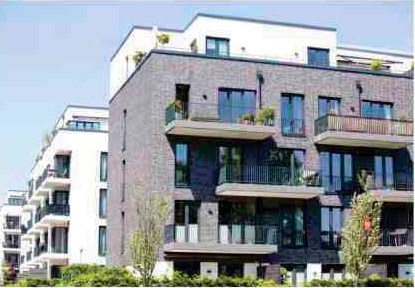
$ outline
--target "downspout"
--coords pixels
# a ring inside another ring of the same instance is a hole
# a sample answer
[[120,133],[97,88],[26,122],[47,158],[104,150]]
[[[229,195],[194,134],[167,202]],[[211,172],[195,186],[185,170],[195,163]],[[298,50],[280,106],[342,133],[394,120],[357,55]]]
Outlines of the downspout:
[[358,91],[359,99],[358,97],[359,103],[359,116],[362,117],[361,104],[361,95],[363,91],[363,88],[361,84],[360,80],[356,80],[356,87]]
[[256,74],[258,82],[258,86],[259,102],[259,109],[262,109],[262,86],[264,82],[263,72],[261,70],[257,70]]

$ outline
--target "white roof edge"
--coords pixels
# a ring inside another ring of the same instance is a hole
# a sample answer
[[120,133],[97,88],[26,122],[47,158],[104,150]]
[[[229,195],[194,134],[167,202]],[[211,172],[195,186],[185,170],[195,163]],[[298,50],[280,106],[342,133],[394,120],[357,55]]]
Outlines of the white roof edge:
[[338,45],[337,48],[338,49],[366,52],[372,53],[387,54],[387,55],[405,57],[412,58],[415,56],[409,52],[405,51],[392,50],[388,49],[383,49],[371,47],[364,46],[350,45]]

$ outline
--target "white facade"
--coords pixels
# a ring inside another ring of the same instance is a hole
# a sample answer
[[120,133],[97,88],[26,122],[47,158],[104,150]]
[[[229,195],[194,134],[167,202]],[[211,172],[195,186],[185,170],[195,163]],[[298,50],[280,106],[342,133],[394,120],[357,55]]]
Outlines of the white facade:
[[45,269],[50,274],[53,266],[59,266],[77,263],[89,263],[106,264],[105,255],[99,252],[98,246],[99,236],[99,227],[106,227],[105,215],[100,216],[100,194],[102,189],[107,190],[107,183],[105,177],[101,179],[101,162],[101,155],[106,155],[108,148],[108,110],[103,108],[68,106],[56,123],[50,145],[43,149],[31,171],[27,204],[23,206],[23,224],[28,228],[22,237],[22,255],[25,261],[22,266],[23,270],[38,269]]
[[[163,29],[155,27],[134,26],[111,60],[110,67],[110,97],[112,98],[123,84],[134,71],[136,66],[132,58],[136,51],[147,53],[153,49],[161,49],[202,54],[206,53],[206,37],[224,38],[229,40],[229,57],[242,57],[293,63],[305,64],[309,63],[308,54],[308,48],[328,49],[328,65],[332,67],[338,66],[370,69],[370,63],[375,59],[381,60],[385,65],[384,69],[394,73],[404,73],[412,67],[413,56],[401,52],[379,51],[367,48],[344,46],[337,46],[337,31],[333,28],[260,20],[204,14],[197,14],[183,30]],[[164,45],[158,45],[156,36],[166,32],[170,37],[169,43]]]
[[20,228],[21,222],[22,207],[26,192],[22,191],[10,190],[7,194],[5,201],[0,209],[0,264],[5,262],[13,266],[17,271],[20,263],[20,242],[21,232]]

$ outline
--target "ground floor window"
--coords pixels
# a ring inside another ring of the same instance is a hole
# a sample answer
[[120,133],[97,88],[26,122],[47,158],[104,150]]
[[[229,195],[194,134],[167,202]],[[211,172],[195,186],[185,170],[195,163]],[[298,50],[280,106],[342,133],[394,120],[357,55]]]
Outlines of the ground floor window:
[[195,275],[200,275],[200,262],[174,262],[174,272],[177,272],[188,275],[190,277],[197,276]]
[[306,265],[304,264],[282,264],[281,267],[285,268],[287,271],[286,277],[287,282],[293,285],[300,285],[306,281]]
[[344,265],[340,264],[329,264],[325,265],[322,265],[322,279],[327,280],[342,280],[344,277],[344,273],[345,269]]
[[244,276],[243,273],[243,263],[219,263],[218,268],[219,276],[236,277],[241,278]]

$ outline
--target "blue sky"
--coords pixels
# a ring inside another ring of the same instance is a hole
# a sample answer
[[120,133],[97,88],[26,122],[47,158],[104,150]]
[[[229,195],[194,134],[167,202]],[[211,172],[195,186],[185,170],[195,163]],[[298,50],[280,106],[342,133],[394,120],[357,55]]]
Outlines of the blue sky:
[[171,28],[183,28],[196,12],[211,13],[335,27],[338,31],[338,43],[343,44],[359,45],[413,52],[413,34],[412,1],[379,3],[369,2],[315,2],[282,2],[258,4],[233,4],[151,3],[16,3],[4,3],[0,5],[0,166],[0,200],[8,189],[26,189],[31,167],[40,148],[42,135],[50,131],[55,120],[68,103],[86,105],[107,106],[108,100],[109,59],[133,24],[150,26],[154,25]]

